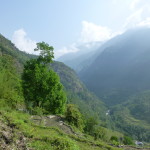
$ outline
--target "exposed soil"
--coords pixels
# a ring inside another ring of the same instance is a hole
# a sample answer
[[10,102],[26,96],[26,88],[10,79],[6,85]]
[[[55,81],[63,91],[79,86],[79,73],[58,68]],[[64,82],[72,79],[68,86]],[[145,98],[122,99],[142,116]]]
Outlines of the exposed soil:
[[39,116],[32,116],[31,118],[35,124],[40,125],[42,125],[48,127],[57,127],[64,131],[64,132],[68,134],[72,134],[76,135],[78,133],[75,133],[71,127],[65,123],[63,118],[59,116],[55,115],[50,115],[48,116],[41,116],[43,117]]
[[0,114],[1,119],[0,117],[0,150],[29,150],[26,145],[27,140],[22,133],[17,130],[12,124],[9,124],[9,122],[3,120]]

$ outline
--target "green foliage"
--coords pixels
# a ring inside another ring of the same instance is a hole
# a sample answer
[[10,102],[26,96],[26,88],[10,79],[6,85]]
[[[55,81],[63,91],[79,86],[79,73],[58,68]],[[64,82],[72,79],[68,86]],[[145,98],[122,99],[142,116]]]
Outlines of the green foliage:
[[53,53],[54,48],[53,47],[48,45],[48,44],[44,42],[39,42],[41,43],[37,43],[37,48],[35,48],[35,51],[40,51],[40,56],[38,57],[38,61],[44,63],[45,64],[50,63],[54,60],[52,60],[54,57],[54,51]]
[[[49,149],[52,150],[102,150],[104,149],[109,150],[113,150],[117,149],[110,146],[106,143],[101,141],[94,141],[93,138],[84,136],[80,137],[78,136],[65,134],[65,133],[57,128],[53,127],[48,127],[38,126],[32,123],[31,120],[31,116],[28,114],[18,111],[10,110],[9,112],[3,111],[2,112],[1,105],[0,106],[0,121],[1,123],[3,117],[3,122],[8,123],[9,126],[12,127],[13,131],[16,133],[23,135],[23,137],[25,137],[27,143],[26,144],[28,148],[28,149],[45,150]],[[15,144],[15,141],[20,141],[20,140],[17,136],[16,138],[13,144]]]
[[14,66],[19,74],[22,70],[22,68],[25,61],[30,59],[31,58],[35,57],[35,56],[27,54],[26,53],[19,50],[18,50],[12,42],[4,37],[0,34],[0,56],[4,57],[2,56],[7,55],[8,57],[12,57],[13,58],[15,62]]
[[85,124],[85,129],[84,127],[85,132],[86,132],[92,135],[94,131],[96,125],[97,127],[98,123],[98,119],[94,116],[95,117],[90,117],[86,119]]
[[102,127],[98,126],[99,127],[95,127],[93,134],[93,135],[95,139],[96,140],[101,139],[102,140],[106,140],[106,129]]
[[114,136],[111,136],[110,140],[113,145],[118,146],[119,144],[119,142],[118,137]]
[[145,91],[130,97],[126,103],[124,104],[123,105],[129,109],[131,114],[132,115],[137,119],[147,121],[145,122],[150,123],[150,104],[149,106],[150,102],[150,90],[146,90],[148,91]]
[[110,140],[113,141],[114,141],[118,142],[118,140],[119,142],[118,137],[114,136],[111,136]]
[[53,145],[54,150],[79,150],[79,148],[76,144],[75,146],[75,143],[68,139],[62,138],[57,138],[51,141],[51,145]]
[[12,107],[13,108],[18,108],[16,107],[22,103],[23,103],[23,99],[21,89],[19,77],[17,76],[16,71],[14,67],[14,62],[12,58],[7,55],[2,55],[4,56],[0,56],[0,67],[1,71],[0,74],[0,99],[2,99],[6,101],[8,105]]
[[70,125],[72,125],[76,127],[82,131],[84,127],[84,124],[83,117],[76,105],[72,104],[68,104],[67,107],[66,115],[66,119]]
[[[52,96],[56,95],[58,87],[59,82],[59,78],[53,71],[48,69],[47,66],[48,61],[44,61],[45,53],[40,61],[37,57],[30,55],[20,51],[9,41],[0,35],[0,96],[0,123],[3,129],[2,123],[6,123],[7,127],[13,130],[11,134],[21,135],[21,137],[25,137],[27,143],[26,144],[28,148],[40,150],[50,149],[54,150],[59,149],[67,149],[76,150],[80,149],[84,150],[110,149],[114,149],[105,143],[98,142],[98,144],[93,140],[93,136],[89,139],[83,136],[81,138],[77,136],[73,135],[68,135],[56,128],[46,127],[34,125],[31,121],[31,116],[28,114],[22,112],[24,107],[23,103],[22,88],[20,84],[20,74],[23,68],[23,63],[30,58],[37,58],[37,59],[29,61],[28,62],[30,65],[28,74],[30,71],[35,69],[37,72],[33,75],[35,75],[37,80],[38,80],[37,85],[42,80],[38,79],[41,77],[45,78],[46,75],[51,71],[51,76],[55,76],[52,83],[58,80],[58,82],[52,92]],[[89,92],[80,81],[77,77],[73,71],[64,65],[61,70],[57,70],[60,74],[62,79],[65,78],[65,85],[67,90],[70,95],[70,103],[72,98],[75,103],[77,97],[77,104],[81,106],[80,109],[84,108],[85,115],[87,113],[94,112],[94,110],[99,110],[100,113],[103,109],[103,104],[95,97],[91,94]],[[35,102],[29,102],[26,98],[26,103],[28,103],[28,106],[34,114],[42,115],[43,113],[47,113],[51,108],[47,105],[49,101],[40,101],[40,97],[37,91],[37,96],[39,101],[36,107],[32,107]],[[20,141],[20,137],[19,139],[18,136],[15,136],[13,144],[17,143],[15,141]],[[43,80],[42,83],[44,89],[46,84]],[[29,78],[32,78],[32,74],[27,78],[33,83]],[[19,111],[12,109],[13,108],[19,109]],[[41,70],[43,74],[38,74]],[[63,70],[68,71],[67,73],[62,71]],[[29,96],[33,97],[31,92]],[[83,94],[84,90],[87,93]],[[82,120],[82,126],[84,127]],[[56,107],[55,103],[53,106]],[[40,94],[41,87],[39,91]],[[61,91],[59,89],[58,93]],[[57,98],[55,96],[55,101]],[[33,62],[36,61],[36,63]]]
[[104,120],[105,116],[106,107],[104,105],[101,100],[97,98],[94,94],[90,92],[80,80],[75,71],[70,68],[64,64],[60,62],[53,62],[51,65],[55,72],[56,72],[59,74],[61,82],[64,86],[66,91],[67,97],[67,102],[70,104],[74,104],[78,106],[81,112],[84,116],[85,118],[88,116],[95,116],[100,120]]
[[[150,141],[150,130],[148,114],[149,114],[149,107],[148,109],[149,103],[149,92],[147,91],[148,92],[144,92],[130,98],[129,97],[129,101],[126,102],[121,105],[116,106],[112,109],[111,113],[112,111],[111,117],[110,124],[114,123],[116,128],[121,132],[122,132],[130,136],[134,139],[139,140]],[[140,107],[141,106],[143,107]],[[143,120],[140,120],[141,119]]]
[[30,111],[33,112],[35,108],[39,107],[43,109],[43,113],[48,113],[59,114],[64,113],[65,109],[66,100],[66,96],[63,90],[63,88],[62,84],[61,84],[58,76],[53,70],[49,70],[46,64],[47,63],[51,61],[52,61],[53,55],[51,55],[53,49],[46,44],[44,47],[44,43],[39,43],[37,44],[38,48],[37,49],[43,50],[40,56],[36,59],[32,59],[26,62],[22,76],[22,83],[25,100],[27,106]]
[[126,145],[132,145],[133,143],[133,141],[131,137],[125,136],[124,135],[123,143]]

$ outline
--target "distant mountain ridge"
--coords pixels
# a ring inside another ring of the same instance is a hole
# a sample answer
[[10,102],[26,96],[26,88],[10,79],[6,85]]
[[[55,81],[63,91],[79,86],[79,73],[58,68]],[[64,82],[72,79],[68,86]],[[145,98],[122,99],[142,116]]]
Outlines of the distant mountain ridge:
[[64,63],[73,69],[78,73],[84,68],[89,66],[93,61],[93,56],[94,58],[96,57],[95,54],[97,50],[97,48],[99,48],[102,44],[103,46],[103,42],[93,42],[89,43],[86,43],[82,45],[77,46],[77,50],[78,49],[80,50],[76,52],[71,52],[62,56],[59,58],[57,60]]
[[114,105],[122,102],[126,100],[131,95],[138,92],[150,89],[150,72],[149,68],[150,64],[150,28],[142,28],[129,31],[112,39],[104,44],[100,49],[104,49],[102,53],[100,53],[90,66],[82,71],[80,74],[81,78],[90,90],[92,91],[98,96],[103,99],[106,104],[110,105]]
[[80,73],[80,77],[85,84],[88,88],[90,90],[103,100],[106,105],[109,106],[110,110],[110,125],[114,125],[118,130],[137,138],[141,140],[149,141],[150,129],[150,122],[149,118],[150,114],[150,69],[150,28],[139,28],[137,29],[131,30],[110,40],[100,47],[99,50],[103,49],[103,52],[99,54],[98,53],[96,58],[90,66],[84,69]]

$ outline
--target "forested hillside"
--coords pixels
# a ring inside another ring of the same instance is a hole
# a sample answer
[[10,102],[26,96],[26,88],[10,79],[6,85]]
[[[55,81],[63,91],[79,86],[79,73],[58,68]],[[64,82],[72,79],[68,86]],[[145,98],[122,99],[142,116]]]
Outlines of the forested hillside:
[[[61,81],[64,86],[66,90],[68,99],[68,103],[73,103],[78,105],[83,113],[86,114],[91,114],[91,116],[94,116],[95,115],[101,119],[103,118],[104,120],[104,116],[106,109],[102,101],[96,97],[96,96],[86,89],[86,87],[81,82],[74,71],[62,63],[56,62],[55,61],[52,65],[52,68],[59,74]],[[11,41],[7,40],[6,38],[1,35],[0,38],[1,55],[7,54],[9,56],[15,61],[15,65],[20,74],[21,73],[23,68],[23,63],[24,65],[25,61],[31,59],[29,58],[34,58],[37,56],[27,54],[18,50]]]
[[[0,77],[0,126],[0,148],[10,150],[14,148],[18,150],[23,149],[40,149],[38,150],[46,149],[77,150],[81,149],[85,150],[96,149],[109,149],[113,150],[117,149],[112,147],[107,144],[113,134],[117,136],[124,136],[120,133],[109,131],[109,135],[107,132],[106,133],[107,129],[99,126],[99,119],[104,119],[104,114],[105,108],[102,102],[101,102],[85,88],[83,84],[79,80],[74,71],[64,65],[64,64],[56,62],[52,65],[54,69],[60,74],[68,97],[68,103],[74,103],[78,105],[74,106],[73,104],[67,105],[66,113],[63,117],[59,116],[58,118],[61,118],[62,122],[66,122],[62,125],[56,118],[55,124],[60,124],[61,128],[55,125],[51,124],[45,127],[45,123],[51,122],[50,116],[45,116],[44,122],[42,121],[38,124],[34,124],[31,118],[35,117],[39,118],[43,118],[42,116],[41,107],[43,111],[44,105],[40,107],[41,103],[35,103],[37,107],[33,105],[28,105],[27,101],[29,100],[26,96],[30,97],[37,93],[32,93],[27,89],[25,89],[28,95],[24,95],[23,92],[22,82],[28,83],[28,81],[22,81],[20,76],[23,69],[23,65],[27,59],[28,61],[26,65],[34,68],[34,64],[41,57],[33,56],[27,57],[29,55],[22,52],[15,48],[13,49],[14,45],[9,41],[2,36],[1,37],[2,44],[0,43],[1,48],[0,59],[0,70],[1,68]],[[89,123],[85,120],[91,117],[97,122],[92,121],[94,123],[91,127],[91,121]],[[34,69],[24,71],[24,74],[34,71]],[[36,82],[45,85],[44,80],[41,81]],[[78,109],[78,106],[84,115],[85,113],[84,118]],[[43,64],[35,64],[36,65],[43,66],[41,69],[43,70],[44,68]],[[88,132],[85,128],[93,127]],[[38,97],[35,99],[30,99],[36,102]],[[53,95],[55,101],[55,94],[58,94],[59,91]],[[71,119],[69,115],[74,115]],[[53,109],[57,110],[56,105]],[[61,83],[56,83],[57,86]],[[35,58],[30,60],[28,58]],[[45,74],[43,72],[40,76]],[[55,110],[54,114],[58,112]],[[34,79],[34,74],[33,75],[32,79]],[[31,83],[31,86],[35,87]],[[96,109],[99,112],[95,112]],[[30,116],[34,114],[36,116]],[[97,119],[93,117],[97,117],[98,121]],[[95,133],[96,129],[98,131]],[[55,79],[55,77],[51,79]],[[67,115],[67,111],[69,112]],[[42,115],[46,115],[47,113]],[[67,131],[71,131],[68,133]]]
[[150,47],[149,43],[150,35],[150,28],[141,28],[139,29],[129,30],[123,34],[116,37],[105,43],[100,49],[104,49],[102,53],[100,54],[97,53],[97,57],[91,65],[91,66],[87,68],[80,74],[81,78],[90,90],[94,92],[98,96],[108,105],[114,105],[126,101],[130,95],[149,89],[150,89],[150,82],[149,78],[150,74],[149,68],[150,62],[149,53],[150,55]]
[[100,54],[97,53],[97,58],[93,62],[90,67],[86,68],[81,72],[80,76],[89,89],[94,92],[97,96],[103,100],[105,104],[109,107],[112,113],[110,113],[111,118],[115,127],[122,131],[142,140],[149,140],[149,134],[150,130],[149,126],[150,124],[149,120],[150,112],[150,97],[149,93],[150,85],[150,73],[149,69],[150,63],[150,47],[149,43],[150,35],[150,28],[138,28],[136,29],[127,31],[127,32],[112,39],[105,43],[99,50],[103,49],[103,52]]
[[117,105],[112,108],[111,111],[110,115],[112,120],[114,121],[116,126],[119,130],[127,133],[135,138],[137,138],[142,141],[150,141],[150,122],[149,118],[150,114],[150,91],[145,91],[130,97],[129,98],[127,101],[120,105]]
[[107,109],[106,108],[103,102],[99,99],[86,88],[84,84],[80,81],[76,74],[74,70],[71,69],[62,63],[60,62],[55,62],[52,64],[52,68],[59,74],[61,81],[65,88],[67,93],[68,99],[68,103],[70,103],[77,104],[82,112],[82,113],[91,115],[92,116],[96,116],[101,119],[105,119],[105,113]]

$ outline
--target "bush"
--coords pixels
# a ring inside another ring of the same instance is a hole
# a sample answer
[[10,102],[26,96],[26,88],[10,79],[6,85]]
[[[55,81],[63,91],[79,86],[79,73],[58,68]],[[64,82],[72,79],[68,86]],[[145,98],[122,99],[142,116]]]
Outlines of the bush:
[[125,136],[124,135],[123,143],[126,145],[132,145],[133,143],[133,141],[131,137]]
[[79,150],[79,147],[72,141],[68,139],[64,138],[57,138],[53,140],[52,139],[51,144],[54,149],[55,150]]
[[118,140],[119,142],[118,137],[114,136],[111,136],[110,140],[113,141],[114,141],[118,142]]
[[85,123],[85,129],[84,127],[85,132],[86,132],[92,135],[94,131],[95,126],[99,125],[98,124],[98,119],[95,117],[91,117],[87,119]]
[[66,115],[66,119],[70,125],[72,125],[76,127],[82,131],[83,131],[84,125],[83,117],[76,105],[72,104],[68,104],[67,107]]
[[100,139],[105,140],[106,138],[106,129],[103,128],[103,127],[97,126],[99,127],[95,127],[93,134],[93,135],[95,139],[95,140]]

